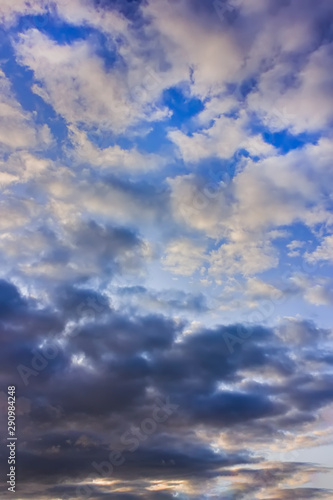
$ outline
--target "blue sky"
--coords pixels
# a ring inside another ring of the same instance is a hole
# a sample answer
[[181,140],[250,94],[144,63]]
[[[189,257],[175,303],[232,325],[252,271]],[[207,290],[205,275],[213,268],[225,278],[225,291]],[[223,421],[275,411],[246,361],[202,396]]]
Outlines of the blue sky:
[[[2,0],[0,7],[0,185],[1,189],[0,254],[1,373],[5,385],[17,384],[21,437],[17,499],[113,498],[122,499],[247,499],[331,498],[333,486],[330,460],[333,410],[332,369],[333,241],[332,162],[333,86],[332,68],[333,45],[333,4],[328,0],[286,0],[149,0],[145,1],[41,0]],[[170,400],[176,409],[159,425],[154,419],[157,400]],[[144,434],[135,452],[128,449],[123,439],[137,425]],[[124,464],[110,474],[110,451],[123,453]],[[47,357],[44,368],[35,369],[37,355]],[[46,351],[53,346],[58,354],[48,360]],[[155,430],[143,432],[148,418]],[[12,497],[4,482],[2,498]]]

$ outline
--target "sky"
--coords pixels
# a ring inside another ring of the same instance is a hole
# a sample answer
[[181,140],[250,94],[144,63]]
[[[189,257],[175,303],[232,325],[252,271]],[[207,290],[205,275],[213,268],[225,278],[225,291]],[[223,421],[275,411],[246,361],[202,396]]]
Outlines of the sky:
[[[44,500],[175,500],[249,500],[328,499],[333,497],[333,337],[332,333],[333,277],[333,141],[333,2],[327,0],[182,0],[0,0],[0,271],[0,406],[2,411],[1,498]],[[15,494],[7,489],[7,387],[16,386],[17,481]]]

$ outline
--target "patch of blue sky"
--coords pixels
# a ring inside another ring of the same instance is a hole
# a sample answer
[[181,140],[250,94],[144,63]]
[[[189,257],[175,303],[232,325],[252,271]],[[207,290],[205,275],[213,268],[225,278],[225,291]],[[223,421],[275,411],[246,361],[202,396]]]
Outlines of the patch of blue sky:
[[162,100],[162,104],[168,107],[172,111],[172,115],[169,120],[167,125],[175,127],[180,128],[185,124],[188,126],[190,125],[189,121],[196,115],[201,112],[204,108],[204,104],[200,99],[193,97],[187,97],[180,87],[171,87],[163,92]]
[[276,229],[283,231],[287,231],[285,232],[289,234],[289,236],[278,238],[275,240],[282,248],[284,244],[289,242],[292,240],[303,241],[308,249],[310,244],[314,241],[314,236],[312,231],[306,225],[301,222],[295,222],[291,225],[284,226],[280,226]]
[[153,288],[158,291],[160,291],[171,288],[189,293],[198,293],[203,291],[200,281],[201,276],[200,271],[196,271],[193,275],[189,276],[178,274],[173,274],[162,266],[160,262],[155,261],[150,264],[146,281],[147,288]]
[[267,130],[262,132],[263,139],[268,143],[273,145],[275,147],[282,153],[287,153],[292,150],[303,147],[307,144],[316,144],[318,141],[321,135],[320,133],[303,133],[295,135],[292,134],[286,129],[278,132],[272,132]]
[[280,154],[285,154],[292,150],[298,149],[308,144],[316,144],[321,136],[321,132],[305,132],[298,134],[293,134],[286,128],[279,131],[273,131],[263,124],[259,117],[252,115],[249,125],[249,130],[253,135],[260,134],[265,142],[274,146]]
[[142,149],[149,153],[158,153],[173,146],[172,141],[168,138],[167,133],[165,121],[161,122],[152,122],[146,124],[147,129],[147,133],[143,135],[136,136],[135,138],[137,146]]
[[[139,149],[148,153],[164,153],[171,148],[173,148],[173,144],[168,137],[168,131],[173,128],[180,128],[185,125],[191,134],[192,125],[190,120],[204,109],[204,105],[200,99],[189,97],[179,88],[173,87],[164,91],[158,104],[162,107],[168,107],[172,113],[170,117],[165,118],[163,121],[149,122],[142,122],[138,125],[132,127],[134,133],[130,133],[125,136],[121,135],[116,136],[111,133],[105,133],[105,131],[101,134],[94,132],[89,133],[89,137],[94,143],[98,144],[103,148],[117,144],[127,150],[135,145]],[[148,132],[137,135],[134,131],[140,129]],[[198,129],[193,127],[193,131]]]
[[30,15],[19,17],[17,25],[13,28],[13,32],[20,33],[32,29],[36,29],[56,41],[58,45],[70,44],[76,41],[87,39],[95,30],[89,27],[78,27],[64,22],[58,18],[45,13],[44,15],[40,15],[32,16]]
[[216,191],[216,195],[228,187],[235,175],[240,161],[242,157],[247,157],[248,153],[244,150],[240,149],[229,159],[221,159],[214,157],[202,160],[197,164],[196,169],[199,175],[205,179],[204,190],[205,188],[213,193]]

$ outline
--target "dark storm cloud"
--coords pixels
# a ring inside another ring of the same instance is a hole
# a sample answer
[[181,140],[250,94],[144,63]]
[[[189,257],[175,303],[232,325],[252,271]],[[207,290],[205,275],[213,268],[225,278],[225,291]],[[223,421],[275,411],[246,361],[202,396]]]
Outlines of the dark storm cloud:
[[0,280],[0,314],[3,319],[12,312],[17,313],[18,311],[23,309],[26,303],[25,302],[20,295],[16,287],[12,284],[4,280]]
[[285,405],[275,403],[267,397],[256,394],[249,394],[239,393],[235,392],[223,392],[211,394],[207,397],[203,397],[193,398],[191,402],[192,404],[191,410],[196,419],[202,422],[210,422],[218,426],[228,425],[229,426],[235,425],[239,422],[251,421],[260,418],[271,417],[285,413],[287,409]]
[[[284,481],[292,478],[295,474],[304,472],[310,473],[316,469],[304,464],[289,463],[280,465],[269,464],[266,469],[247,469],[243,468],[233,469],[225,469],[219,472],[220,477],[233,478],[237,481],[238,476],[243,479],[238,487],[237,484],[228,491],[223,492],[223,500],[236,500],[248,498],[250,494],[262,493],[266,487],[273,488],[278,495],[273,499],[283,498],[287,499],[292,498],[330,498],[331,492],[320,488],[296,488],[292,490],[286,489],[279,487]],[[175,498],[174,494],[162,490],[156,491],[147,491],[146,487],[150,487],[147,480],[134,479],[132,483],[133,487],[134,493],[109,492],[108,487],[98,486],[92,483],[88,483],[90,499],[104,498],[129,499],[166,500]],[[62,499],[77,498],[78,489],[76,485],[66,484],[68,485],[58,485],[45,490],[50,496],[55,495],[62,495]],[[127,482],[117,478],[117,482],[112,488],[121,490],[122,486],[126,487]],[[203,496],[194,494],[186,496],[186,500],[202,500]],[[216,499],[221,499],[221,495],[217,494],[211,493],[209,498]],[[194,485],[199,482],[204,478],[193,476]],[[294,497],[290,496],[291,491],[300,496]],[[317,471],[322,472],[325,470],[318,467]]]
[[279,490],[279,497],[272,497],[271,500],[294,500],[295,498],[310,499],[330,499],[332,495],[332,491],[322,489],[318,488],[294,488],[290,490]]
[[86,288],[81,287],[76,284],[67,283],[57,288],[54,295],[54,305],[62,314],[67,320],[72,319],[76,320],[81,319],[82,316],[95,319],[96,317],[101,318],[105,314],[111,312],[112,306],[107,297],[97,291],[90,288]]
[[129,318],[125,317],[120,313],[110,313],[107,321],[88,324],[81,329],[80,333],[76,337],[71,347],[81,350],[88,356],[99,361],[102,356],[107,353],[116,354],[122,357],[139,355],[145,352],[152,354],[156,351],[165,350],[171,347],[177,333],[180,333],[183,324],[176,324],[173,320],[154,314],[141,317]]
[[[170,394],[177,403],[185,402],[184,412],[196,420],[211,420],[222,425],[285,413],[286,409],[281,401],[273,403],[269,396],[279,396],[292,402],[302,411],[315,409],[332,400],[331,379],[328,375],[315,378],[301,371],[298,361],[291,359],[292,345],[284,343],[274,330],[261,327],[244,328],[239,326],[221,327],[211,330],[205,329],[196,333],[179,338],[184,325],[157,315],[138,316],[127,318],[111,309],[105,297],[92,290],[67,287],[59,297],[57,313],[30,309],[24,316],[25,325],[9,339],[3,331],[2,342],[4,361],[8,356],[17,363],[27,363],[30,351],[43,353],[43,339],[54,342],[64,327],[66,319],[79,319],[80,305],[94,304],[100,306],[92,317],[83,315],[86,323],[77,326],[75,335],[66,339],[62,347],[58,346],[58,353],[41,372],[32,385],[37,387],[46,376],[55,375],[49,384],[50,395],[56,402],[70,412],[85,411],[85,397],[89,395],[93,403],[87,413],[103,413],[118,408],[135,407],[144,396],[146,388],[150,386],[165,394]],[[292,387],[287,384],[247,384],[246,391],[229,393],[216,388],[217,381],[228,381],[237,384],[239,370],[255,370],[259,368],[266,369],[282,377],[291,377]],[[84,355],[88,368],[78,366],[70,368],[72,355]],[[228,339],[239,336],[242,331],[242,341],[231,355],[228,347]],[[23,299],[11,287],[18,311],[22,308]],[[81,385],[85,387],[84,393],[75,389]],[[11,325],[8,321],[5,327],[10,332]]]
[[[60,316],[47,309],[42,310],[32,301],[29,302],[22,298],[17,288],[12,284],[2,281],[1,285],[0,308],[2,315],[0,326],[0,341],[1,345],[0,354],[0,371],[5,378],[7,376],[12,377],[13,382],[22,382],[16,369],[18,365],[23,364],[30,366],[32,357],[39,351],[39,344],[48,338],[51,339],[56,335],[60,333],[64,327],[65,322]],[[63,369],[67,359],[61,351],[58,356],[48,364],[47,369],[43,371],[42,377],[49,377],[56,371]]]
[[[333,400],[332,381],[329,373],[316,377],[307,372],[307,357],[313,348],[312,339],[316,332],[314,325],[303,322],[287,324],[278,329],[237,325],[203,329],[191,334],[182,335],[186,325],[156,314],[128,317],[111,307],[107,297],[94,290],[73,284],[58,289],[54,309],[39,309],[24,299],[14,285],[2,281],[0,310],[4,311],[1,336],[2,375],[4,382],[16,380],[19,394],[30,401],[30,407],[20,418],[21,447],[20,455],[21,479],[39,484],[59,484],[65,480],[85,479],[94,472],[91,464],[105,462],[111,450],[120,450],[126,459],[125,464],[117,469],[117,479],[136,480],[143,476],[153,479],[211,477],[219,476],[229,466],[250,463],[255,459],[248,451],[238,449],[222,451],[215,453],[193,431],[198,425],[219,433],[232,428],[235,436],[242,435],[255,442],[277,435],[285,430],[294,432],[315,419],[317,410]],[[137,438],[132,433],[153,416],[157,399],[174,406],[175,412],[164,422],[157,424],[153,434]],[[237,388],[241,372],[256,373],[259,368],[279,376],[280,382],[257,383],[249,379],[241,389]],[[46,354],[46,348],[57,344],[57,350],[40,370],[30,364],[34,356]],[[17,372],[17,366],[22,364],[36,372],[25,385]],[[75,335],[60,337],[67,322],[73,325],[77,320]],[[229,343],[231,338],[239,339],[231,353]],[[218,388],[221,381],[231,384],[232,389]],[[133,236],[121,233],[120,240],[131,241]],[[321,330],[322,337],[327,339],[330,333]],[[76,356],[82,363],[72,364]],[[136,452],[130,451],[130,442]]]
[[[131,480],[138,481],[146,476],[148,480],[155,479],[185,479],[210,478],[219,476],[221,468],[225,468],[238,464],[247,464],[253,461],[246,452],[238,453],[215,453],[206,445],[198,440],[188,441],[184,438],[180,441],[167,436],[155,434],[152,442],[143,442],[134,453],[127,447],[123,449],[110,447],[115,444],[106,441],[107,427],[104,429],[103,443],[102,436],[79,436],[79,432],[63,429],[61,433],[39,433],[35,435],[28,436],[20,449],[20,473],[21,481],[29,480],[41,484],[60,484],[66,477],[72,481],[91,477],[97,472],[103,477],[110,479],[125,481]],[[110,468],[108,462],[111,450],[116,450],[121,459],[119,467]],[[53,421],[53,425],[57,425],[57,421]]]
[[[93,484],[88,484],[91,489],[91,493],[90,500],[96,500],[100,499],[111,500],[139,500],[143,498],[143,494],[145,499],[150,500],[174,500],[174,495],[166,491],[150,492],[146,491],[142,494],[118,492],[112,493],[100,489]],[[77,486],[63,486],[58,486],[51,488],[45,491],[51,496],[54,495],[60,496],[64,499],[75,498],[77,495]],[[191,497],[191,500],[198,500],[198,497]]]

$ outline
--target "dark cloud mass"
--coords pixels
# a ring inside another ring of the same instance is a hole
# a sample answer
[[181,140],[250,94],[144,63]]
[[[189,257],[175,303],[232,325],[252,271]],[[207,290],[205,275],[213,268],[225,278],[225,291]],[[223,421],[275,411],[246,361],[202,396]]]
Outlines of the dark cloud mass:
[[[129,481],[142,489],[142,478],[161,481],[212,481],[230,474],[235,479],[248,475],[253,494],[263,487],[260,474],[242,467],[246,464],[262,467],[263,438],[276,444],[291,431],[300,437],[309,422],[315,421],[317,410],[333,401],[332,383],[325,362],[320,362],[322,376],[311,376],[309,354],[314,347],[309,333],[318,334],[313,325],[306,322],[282,325],[278,328],[223,326],[210,330],[200,330],[190,335],[185,333],[186,325],[157,315],[129,318],[117,313],[105,303],[93,318],[84,315],[74,334],[63,335],[64,322],[73,322],[73,310],[90,299],[102,300],[93,290],[67,289],[55,311],[39,309],[25,302],[14,284],[1,281],[1,309],[3,313],[1,331],[1,377],[5,385],[15,382],[19,388],[18,401],[23,400],[23,409],[18,418],[21,439],[19,469],[20,481],[29,485],[25,498],[42,498],[46,494],[70,495],[81,480],[89,485],[89,498],[118,498],[91,481],[94,473],[115,481],[120,488]],[[229,443],[225,449],[216,443],[218,451],[211,449],[207,437],[229,435]],[[302,342],[295,336],[297,351],[291,339],[286,343],[283,338],[286,328],[302,329]],[[248,338],[231,354],[226,339],[228,335],[240,336]],[[281,473],[268,464],[264,465],[272,483],[277,485]],[[283,465],[283,475],[294,474],[296,465]],[[317,498],[313,489],[303,489],[303,498]],[[262,374],[267,381],[255,384],[250,378]],[[138,494],[137,498],[155,498],[153,493]],[[112,450],[115,454],[115,466],[109,463]],[[308,466],[299,464],[296,470],[305,472]],[[203,425],[207,434],[206,440],[199,430]],[[288,498],[288,492],[281,491],[281,498]],[[329,332],[321,331],[321,335],[329,338]],[[194,493],[193,498],[201,498],[200,493]]]

